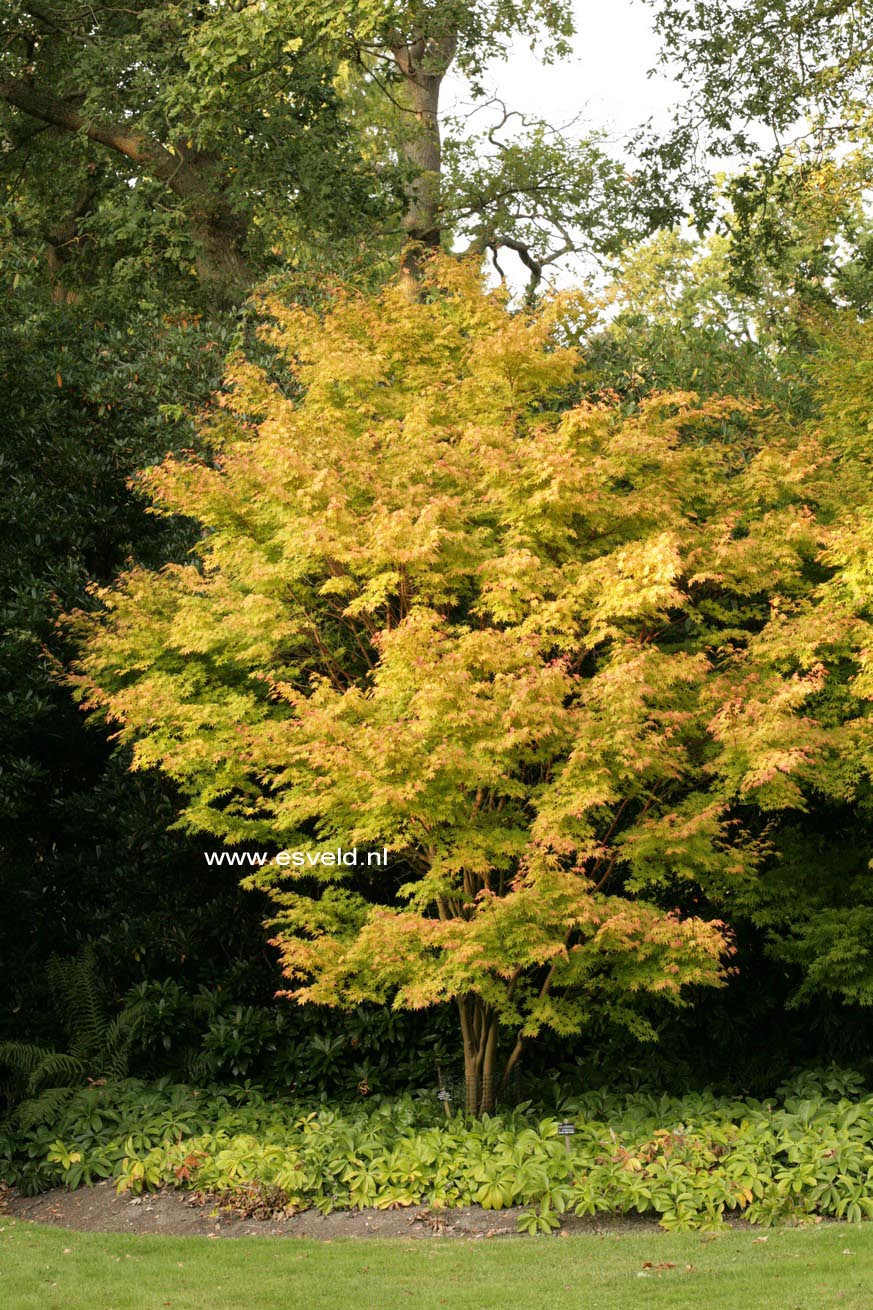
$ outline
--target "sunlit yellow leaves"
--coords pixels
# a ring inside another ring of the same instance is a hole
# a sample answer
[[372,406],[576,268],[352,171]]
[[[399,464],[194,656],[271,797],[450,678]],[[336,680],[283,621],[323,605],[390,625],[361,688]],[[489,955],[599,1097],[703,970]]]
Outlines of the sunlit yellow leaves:
[[187,796],[187,823],[223,838],[311,850],[321,845],[388,849],[391,869],[265,870],[251,881],[271,886],[277,908],[276,938],[292,992],[299,1000],[348,1005],[370,998],[416,1009],[469,995],[527,1033],[577,1031],[594,1003],[641,1030],[629,1004],[642,991],[679,1002],[687,985],[718,982],[727,948],[723,925],[666,911],[675,888],[721,890],[751,879],[766,855],[766,815],[806,808],[816,790],[842,802],[871,772],[865,698],[871,694],[871,516],[862,506],[840,519],[840,502],[859,479],[839,459],[835,412],[826,407],[827,437],[780,431],[740,400],[657,395],[632,411],[581,397],[560,416],[550,409],[579,382],[578,356],[561,334],[572,304],[559,300],[534,313],[512,314],[469,262],[434,261],[418,302],[391,286],[371,301],[342,289],[321,313],[271,302],[269,334],[298,378],[295,401],[241,360],[233,365],[222,446],[211,463],[169,459],[142,479],[162,512],[188,514],[204,526],[194,561],[153,574],[134,568],[99,596],[100,612],[76,621],[83,643],[77,683],[88,706],[113,718],[140,767],[162,767]]

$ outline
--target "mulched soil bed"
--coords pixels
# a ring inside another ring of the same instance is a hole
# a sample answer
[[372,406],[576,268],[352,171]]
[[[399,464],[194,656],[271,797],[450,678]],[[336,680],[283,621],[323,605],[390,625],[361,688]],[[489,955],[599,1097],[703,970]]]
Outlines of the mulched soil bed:
[[[475,1207],[436,1211],[421,1206],[388,1210],[338,1211],[326,1216],[313,1210],[282,1218],[244,1218],[229,1212],[214,1201],[197,1202],[190,1193],[167,1189],[139,1197],[116,1193],[114,1184],[109,1181],[75,1190],[55,1189],[30,1198],[12,1193],[5,1198],[5,1211],[15,1217],[84,1232],[118,1232],[134,1234],[196,1235],[220,1238],[255,1236],[315,1238],[325,1240],[355,1237],[425,1238],[444,1237],[475,1239],[517,1236],[516,1222],[521,1210],[516,1207],[492,1212]],[[615,1234],[661,1230],[651,1220],[630,1218],[598,1219],[568,1216],[561,1232]]]

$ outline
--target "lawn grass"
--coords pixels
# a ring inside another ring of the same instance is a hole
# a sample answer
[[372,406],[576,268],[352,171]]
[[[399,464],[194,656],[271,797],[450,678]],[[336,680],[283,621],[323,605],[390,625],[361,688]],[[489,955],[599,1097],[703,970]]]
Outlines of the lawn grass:
[[481,1240],[342,1240],[324,1243],[307,1240],[256,1238],[234,1240],[85,1234],[4,1219],[0,1221],[0,1305],[6,1310],[252,1310],[503,1310],[752,1310],[867,1310],[873,1303],[873,1223],[858,1227],[830,1225],[805,1230],[729,1231],[717,1236],[658,1234]]

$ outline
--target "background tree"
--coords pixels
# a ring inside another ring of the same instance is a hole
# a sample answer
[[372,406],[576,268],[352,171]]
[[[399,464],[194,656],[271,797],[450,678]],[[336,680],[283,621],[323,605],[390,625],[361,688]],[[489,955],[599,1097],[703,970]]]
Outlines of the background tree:
[[[573,25],[567,5],[559,2],[527,6],[504,0],[497,6],[459,4],[456,0],[437,0],[433,3],[415,1],[388,6],[380,16],[364,8],[364,21],[350,31],[351,46],[367,74],[381,87],[395,110],[394,127],[396,143],[405,165],[405,208],[402,224],[406,239],[403,269],[415,279],[422,254],[440,245],[444,226],[440,95],[444,80],[454,62],[477,82],[487,60],[503,52],[507,38],[517,33],[546,39],[547,51],[566,52]],[[360,9],[352,7],[353,20],[360,19]],[[340,9],[340,25],[346,21],[346,12]]]
[[95,275],[93,264],[102,248],[104,271],[115,267],[119,231],[146,247],[148,264],[167,262],[164,279],[194,267],[211,297],[237,296],[282,259],[333,261],[335,246],[403,249],[410,271],[421,252],[451,240],[459,225],[484,249],[513,248],[537,281],[544,265],[574,251],[611,249],[630,211],[625,175],[595,138],[572,139],[541,123],[515,141],[484,140],[474,177],[468,165],[445,187],[439,90],[452,63],[468,76],[477,96],[484,65],[519,33],[541,40],[546,58],[565,52],[572,27],[566,6],[423,4],[344,4],[319,8],[284,0],[255,5],[228,0],[204,13],[195,5],[142,3],[127,9],[94,9],[67,0],[38,7],[16,2],[2,20],[0,74],[7,193],[22,235],[36,220],[57,293]]
[[343,119],[333,81],[337,66],[300,11],[225,1],[206,10],[194,3],[139,3],[125,8],[83,5],[74,0],[32,5],[23,0],[7,6],[1,21],[0,98],[8,108],[1,126],[7,142],[4,168],[17,189],[34,175],[49,209],[42,226],[52,249],[70,253],[81,228],[99,230],[98,213],[108,205],[123,224],[149,229],[153,207],[172,214],[177,253],[192,259],[201,283],[219,298],[244,292],[263,267],[272,246],[295,230],[295,218],[303,215],[310,240],[359,231],[373,213],[378,182],[362,169],[349,124]]
[[[359,4],[325,12],[324,27],[358,72],[352,78],[371,121],[382,129],[382,158],[399,158],[404,202],[397,222],[403,238],[403,273],[414,285],[423,256],[439,247],[491,253],[501,277],[500,252],[509,250],[521,260],[534,292],[546,268],[580,252],[602,257],[645,229],[649,218],[623,163],[611,158],[601,136],[527,118],[484,96],[484,79],[487,62],[504,55],[510,38],[521,34],[537,44],[547,62],[568,52],[573,26],[571,10],[565,3],[469,5],[447,0],[419,4],[416,0],[378,10]],[[447,116],[441,100],[445,79],[452,68],[466,78],[475,107],[471,114]]]
[[[759,212],[767,232],[752,234],[760,259],[751,269],[746,262],[753,248],[746,232],[734,233],[742,220],[728,213],[727,232],[702,241],[666,232],[628,253],[610,294],[610,322],[595,326],[586,361],[588,385],[615,388],[626,406],[637,407],[654,388],[693,387],[705,395],[734,394],[753,397],[770,432],[827,433],[831,487],[810,474],[808,492],[823,528],[845,521],[850,505],[863,515],[868,499],[860,434],[871,345],[850,304],[865,312],[870,274],[858,254],[866,220],[853,163],[786,171],[781,202]],[[732,1067],[740,1081],[805,1062],[813,1048],[827,1058],[861,1062],[870,1040],[865,998],[871,959],[864,934],[870,896],[868,803],[862,765],[852,788],[836,782],[822,763],[815,782],[806,781],[801,809],[767,817],[769,853],[753,878],[707,888],[709,908],[729,921],[736,934],[738,976],[724,993],[697,1000],[694,1014],[679,1016],[662,1031],[665,1044],[699,1052],[718,1030],[717,1068]],[[816,716],[866,714],[864,701],[837,691],[858,653],[846,664],[830,653],[828,701],[806,709]],[[723,440],[742,441],[742,425],[735,421],[723,430]],[[857,758],[849,731],[841,741],[848,757]],[[857,482],[846,482],[858,451]],[[760,1063],[749,1052],[761,1043]],[[840,236],[844,224],[856,238]]]
[[[808,425],[826,453],[831,479],[815,486],[821,520],[827,525],[818,562],[822,570],[805,602],[786,609],[757,641],[768,646],[785,681],[809,678],[810,690],[799,709],[814,732],[816,743],[803,770],[801,801],[770,832],[771,852],[757,880],[732,889],[733,917],[743,916],[765,931],[770,955],[792,969],[796,982],[792,1005],[819,996],[869,1006],[873,993],[873,955],[869,930],[873,917],[870,852],[871,834],[871,690],[869,661],[871,609],[870,553],[871,493],[869,431],[873,337],[869,324],[846,311],[827,318],[812,369],[816,384],[817,411]],[[762,698],[758,692],[735,713],[739,735],[743,735],[745,715],[759,716]]]
[[562,128],[513,112],[499,101],[483,104],[479,112],[494,117],[489,127],[474,133],[470,120],[456,125],[446,140],[442,206],[446,236],[469,253],[489,254],[499,276],[505,279],[504,252],[516,255],[526,271],[528,298],[536,294],[548,270],[576,265],[589,275],[593,264],[608,265],[650,229],[624,163],[612,157],[596,130],[580,136],[576,124]]
[[690,93],[689,103],[678,112],[686,143],[708,145],[717,156],[756,155],[761,151],[760,126],[768,129],[769,140],[777,150],[808,131],[834,144],[868,133],[870,126],[870,93],[873,82],[873,57],[869,41],[869,10],[866,0],[708,0],[646,0],[655,10],[655,28],[662,41],[662,59]]
[[[197,439],[185,405],[204,405],[221,376],[224,354],[239,330],[127,304],[123,329],[114,320],[117,302],[45,304],[39,277],[28,283],[24,264],[16,291],[0,301],[0,384],[5,399],[0,421],[0,471],[6,491],[0,538],[0,864],[5,911],[0,926],[0,1036],[51,1037],[53,1017],[46,1002],[48,958],[94,942],[110,995],[145,977],[183,976],[191,985],[233,975],[242,954],[250,966],[257,960],[246,934],[258,925],[258,908],[241,896],[233,876],[202,870],[202,855],[184,837],[167,833],[178,809],[174,790],[157,776],[133,778],[102,735],[87,730],[56,675],[72,651],[55,624],[59,607],[83,602],[88,579],[109,579],[131,558],[157,565],[188,550],[192,535],[184,523],[155,520],[126,484],[135,469]],[[265,986],[255,963],[251,976],[255,991]]]
[[[689,207],[701,231],[720,213],[719,196],[712,183],[713,160],[738,170],[722,193],[739,224],[735,230],[739,276],[747,279],[761,260],[783,262],[791,243],[783,224],[791,229],[800,213],[795,201],[801,193],[822,214],[822,191],[844,212],[849,169],[838,186],[822,184],[822,169],[832,171],[849,161],[855,172],[855,201],[862,195],[869,173],[873,60],[869,38],[870,13],[866,0],[701,0],[646,0],[655,11],[655,28],[661,40],[661,63],[687,92],[675,114],[673,128],[639,149],[647,165],[647,186],[664,198],[663,215],[671,208],[677,217]],[[867,233],[857,253],[866,260]],[[828,263],[828,252],[817,255],[817,263]],[[801,266],[801,278],[812,270]]]

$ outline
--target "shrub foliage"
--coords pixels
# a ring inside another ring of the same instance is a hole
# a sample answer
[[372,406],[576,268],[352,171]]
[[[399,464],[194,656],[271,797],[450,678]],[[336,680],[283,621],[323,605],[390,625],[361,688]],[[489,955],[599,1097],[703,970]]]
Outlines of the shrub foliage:
[[79,1091],[51,1124],[38,1124],[19,1136],[0,1135],[0,1175],[29,1190],[115,1178],[119,1189],[136,1192],[166,1186],[209,1194],[248,1214],[291,1213],[314,1206],[325,1214],[335,1209],[427,1205],[440,1209],[475,1204],[492,1209],[523,1205],[520,1228],[534,1232],[557,1228],[561,1215],[638,1214],[653,1216],[667,1229],[712,1227],[735,1215],[759,1225],[828,1215],[856,1221],[873,1217],[869,1181],[873,1167],[873,1102],[853,1075],[806,1075],[768,1102],[700,1095],[683,1097],[589,1093],[560,1107],[576,1128],[567,1151],[557,1115],[543,1117],[524,1105],[504,1116],[445,1118],[434,1100],[376,1098],[359,1108],[268,1099],[250,1085],[199,1091],[182,1085],[119,1083]]

